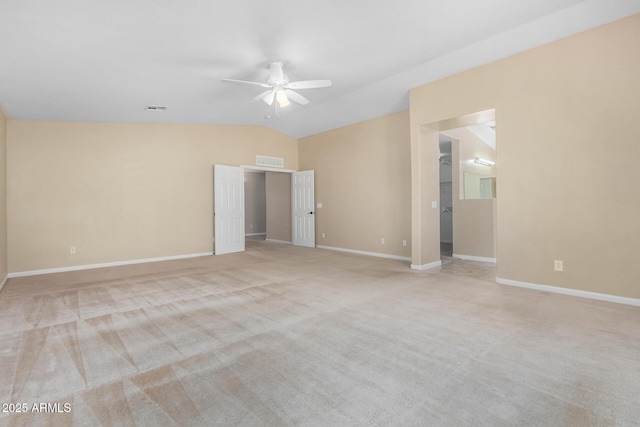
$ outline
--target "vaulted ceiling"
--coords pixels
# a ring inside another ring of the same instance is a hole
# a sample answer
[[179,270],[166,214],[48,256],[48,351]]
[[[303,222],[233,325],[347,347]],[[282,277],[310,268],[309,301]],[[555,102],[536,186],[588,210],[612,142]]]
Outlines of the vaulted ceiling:
[[[269,1],[247,0],[223,1],[201,0],[3,0],[0,4],[0,105],[12,119],[81,121],[264,125],[297,138],[408,108],[408,89],[626,16],[640,12],[640,1],[623,0],[372,0],[365,2],[334,0],[307,2],[296,0]],[[261,102],[247,102],[264,89],[223,82],[221,78],[267,81],[269,62],[282,61],[289,80],[331,79],[333,87],[299,91],[312,102],[304,107],[293,103],[280,111],[277,118],[273,107]],[[166,111],[145,111],[148,105],[169,106]]]

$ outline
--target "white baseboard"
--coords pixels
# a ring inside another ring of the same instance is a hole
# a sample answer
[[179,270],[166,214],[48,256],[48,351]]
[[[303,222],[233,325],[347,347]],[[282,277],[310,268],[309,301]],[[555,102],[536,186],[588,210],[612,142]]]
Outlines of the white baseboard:
[[265,241],[277,243],[289,244],[293,244],[292,243],[291,241],[287,241],[281,240],[272,239],[266,238]]
[[491,263],[496,263],[496,258],[480,257],[476,256],[466,255],[457,254],[453,253],[451,257],[466,260],[475,261]]
[[0,285],[0,292],[1,292],[9,277],[9,275],[6,275],[4,279]]
[[411,258],[407,257],[400,256],[388,254],[379,253],[364,251],[343,248],[333,247],[328,246],[316,245],[317,248],[330,250],[351,253],[362,255],[371,256],[390,259],[405,261],[411,261]]
[[245,233],[245,237],[258,236],[260,236],[265,235],[266,237],[266,232],[263,232],[259,233]]
[[439,267],[442,265],[442,261],[437,261],[430,263],[421,265],[417,265],[411,264],[411,269],[416,270],[426,270],[434,268]]
[[211,251],[206,253],[201,253],[152,258],[124,261],[113,262],[75,266],[37,270],[17,272],[9,273],[7,277],[12,278],[30,276],[54,273],[75,271],[92,269],[136,264],[174,260],[199,257],[212,255]]
[[640,299],[637,299],[612,295],[586,291],[532,283],[524,282],[496,277],[496,283],[504,285],[512,286],[531,289],[566,295],[579,297],[610,302],[635,306],[640,306]]

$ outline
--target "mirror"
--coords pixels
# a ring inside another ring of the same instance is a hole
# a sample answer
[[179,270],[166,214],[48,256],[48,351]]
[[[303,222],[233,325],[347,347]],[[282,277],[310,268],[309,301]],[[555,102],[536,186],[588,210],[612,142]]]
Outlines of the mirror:
[[496,178],[486,175],[464,171],[464,199],[490,199],[496,197]]

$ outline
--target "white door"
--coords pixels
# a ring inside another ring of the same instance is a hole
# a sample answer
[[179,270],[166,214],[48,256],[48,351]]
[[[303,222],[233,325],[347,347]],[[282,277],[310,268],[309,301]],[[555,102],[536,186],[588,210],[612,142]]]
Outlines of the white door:
[[244,209],[244,173],[243,168],[220,165],[214,165],[214,213],[215,235],[214,239],[215,247],[214,253],[217,255],[235,252],[241,252],[245,250]]
[[315,217],[314,180],[314,170],[309,171],[293,172],[292,177],[292,237],[293,245],[302,246],[315,247]]

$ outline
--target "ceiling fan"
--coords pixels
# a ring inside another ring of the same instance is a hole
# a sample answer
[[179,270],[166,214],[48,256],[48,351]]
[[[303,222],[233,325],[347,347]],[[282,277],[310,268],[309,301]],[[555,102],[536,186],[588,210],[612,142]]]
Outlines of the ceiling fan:
[[276,111],[280,108],[288,106],[291,100],[303,106],[309,103],[308,99],[293,90],[308,89],[330,87],[332,84],[330,80],[309,80],[305,81],[291,82],[283,72],[283,62],[271,62],[269,66],[270,75],[266,83],[231,79],[221,79],[224,81],[266,88],[268,89],[261,93],[251,100],[251,102],[262,100],[270,106],[276,101]]

